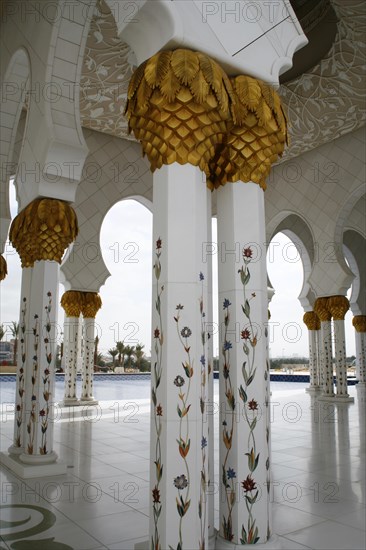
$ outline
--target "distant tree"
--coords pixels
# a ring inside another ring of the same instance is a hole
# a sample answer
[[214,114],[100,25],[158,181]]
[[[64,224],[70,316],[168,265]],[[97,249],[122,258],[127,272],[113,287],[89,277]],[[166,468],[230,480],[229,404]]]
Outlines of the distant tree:
[[103,358],[103,354],[100,352],[99,351],[96,358],[96,362],[95,364],[99,366],[105,366],[105,362]]
[[144,353],[143,349],[145,346],[141,343],[140,343],[136,345],[135,352],[134,352],[136,359],[136,365],[140,371],[142,359],[144,358]]
[[115,359],[118,354],[119,353],[117,348],[113,348],[108,350],[108,354],[112,356],[112,361],[113,361],[112,365],[114,371],[115,368]]
[[151,372],[151,362],[144,357],[143,357],[140,364],[140,372]]
[[0,327],[0,341],[2,340],[6,332],[6,328],[5,330],[3,324],[1,324]]
[[132,364],[132,358],[134,354],[135,356],[135,350],[134,346],[126,346],[125,349],[125,354],[126,354],[128,359],[127,360],[128,368],[131,368]]
[[13,364],[16,365],[17,363],[17,354],[18,344],[19,328],[19,324],[12,320],[12,324],[10,328],[12,335],[14,339],[13,358]]
[[124,366],[124,360],[126,353],[126,346],[125,346],[123,341],[120,341],[116,342],[116,347],[118,351],[118,365],[120,366]]

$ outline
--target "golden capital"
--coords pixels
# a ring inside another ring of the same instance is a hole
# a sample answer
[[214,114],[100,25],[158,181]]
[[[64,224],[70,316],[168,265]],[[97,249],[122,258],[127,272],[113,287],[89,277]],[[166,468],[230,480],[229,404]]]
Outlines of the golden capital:
[[184,49],[178,49],[174,51],[163,51],[156,54],[138,67],[130,80],[127,99],[126,114],[130,129],[142,145],[143,151],[149,159],[152,171],[162,166],[174,163],[195,165],[209,176],[209,163],[215,153],[215,147],[222,142],[226,131],[226,121],[231,118],[232,86],[227,75],[215,61],[205,54]]
[[102,305],[102,301],[100,295],[96,292],[81,292],[83,299],[81,311],[85,319],[86,318],[95,318],[98,311]]
[[0,257],[0,281],[4,280],[7,274],[8,274],[7,267],[7,263],[5,259],[1,254]]
[[318,315],[313,311],[308,311],[310,312],[305,312],[303,319],[304,324],[307,326],[308,330],[320,330],[320,321]]
[[339,295],[340,296],[333,296],[328,298],[328,308],[334,320],[344,320],[346,314],[349,309],[349,302],[347,297]]
[[331,314],[328,308],[328,298],[326,297],[320,297],[322,298],[317,298],[314,304],[314,311],[317,315],[319,318],[321,322],[330,321],[331,321]]
[[82,310],[83,302],[84,298],[83,294],[85,293],[79,291],[69,290],[64,293],[60,301],[61,305],[65,311],[67,317],[79,317]]
[[9,236],[10,240],[20,256],[22,267],[33,267],[35,261],[46,260],[56,261],[61,264],[61,259],[65,250],[75,239],[78,233],[78,226],[75,212],[71,206],[67,203],[58,199],[38,198],[33,201],[23,210],[16,216],[11,225]]
[[215,156],[211,159],[208,186],[213,189],[230,182],[242,181],[247,182],[251,181],[260,185],[262,189],[266,190],[266,179],[269,174],[272,164],[282,155],[287,139],[287,121],[281,105],[280,99],[276,91],[267,85],[260,81],[248,76],[241,75],[231,79],[234,103],[232,111],[233,119],[224,141],[221,146],[217,148]]
[[365,333],[366,331],[366,315],[360,315],[358,316],[354,316],[352,322],[353,325],[356,331],[360,333]]

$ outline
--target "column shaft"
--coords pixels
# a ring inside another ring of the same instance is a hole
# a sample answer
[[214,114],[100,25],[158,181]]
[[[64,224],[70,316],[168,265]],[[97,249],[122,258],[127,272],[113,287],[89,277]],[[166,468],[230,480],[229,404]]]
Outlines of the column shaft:
[[322,389],[322,396],[327,397],[334,397],[333,365],[332,358],[332,342],[331,321],[321,321],[321,346],[322,368],[322,380],[323,384]]
[[24,450],[24,445],[26,434],[26,426],[25,417],[26,410],[25,403],[26,381],[26,361],[27,355],[30,351],[27,352],[27,346],[30,335],[30,324],[29,309],[27,300],[29,300],[31,287],[31,277],[32,271],[26,268],[22,270],[21,295],[19,327],[19,336],[17,356],[16,390],[15,395],[15,404],[14,433],[13,444],[8,450],[10,454],[21,454]]
[[79,336],[79,317],[67,317],[66,315],[64,323],[64,355],[65,377],[65,382],[64,405],[72,405],[78,402],[76,391],[77,367],[78,346]]
[[333,320],[334,330],[334,334],[335,338],[334,342],[335,364],[336,368],[337,390],[337,397],[349,397],[347,387],[347,370],[346,359],[345,336],[344,320]]
[[24,452],[20,456],[21,461],[28,464],[47,463],[54,462],[58,457],[53,451],[53,426],[54,372],[56,341],[56,321],[58,297],[58,282],[59,266],[57,262],[51,261],[35,261],[34,267],[28,268],[31,273],[30,293],[27,298],[28,318],[31,325],[27,327],[27,339],[25,365],[26,376],[25,387],[25,424]]
[[316,357],[317,370],[316,377],[318,389],[321,390],[322,388],[322,376],[321,355],[321,332],[319,328],[318,330],[314,331],[315,333],[315,341],[316,349],[315,353]]
[[83,324],[83,357],[82,380],[82,389],[80,401],[84,404],[97,404],[93,394],[94,364],[94,349],[95,327],[95,318],[88,317],[84,317]]
[[205,326],[208,301],[207,290],[207,263],[203,263],[203,244],[207,242],[207,190],[200,170],[190,165],[173,164],[162,168],[154,174],[153,188],[155,253],[154,257],[152,326],[153,330],[152,361],[152,388],[150,478],[152,501],[150,519],[150,544],[154,549],[181,548],[203,549],[208,547],[208,509],[207,488],[209,447],[207,413],[208,390],[207,385],[207,338]]
[[214,326],[212,322],[213,318],[213,294],[212,281],[213,256],[212,233],[212,194],[209,190],[207,193],[207,242],[209,243],[206,258],[203,254],[203,260],[206,264],[207,274],[207,306],[206,310],[207,314],[207,319],[206,324],[208,337],[207,342],[207,389],[208,401],[207,408],[208,430],[208,485],[207,489],[208,509],[208,534],[209,540],[213,540],[215,536],[215,531],[214,520],[215,512],[214,508],[215,502],[215,479],[214,456],[214,413],[215,409],[214,396],[213,347],[213,340]]
[[264,195],[262,190],[257,184],[237,182],[217,189],[218,240],[220,253],[219,261],[220,385],[220,535],[226,541],[237,544],[265,543],[270,535],[269,493],[270,487],[269,473],[270,463],[269,456],[270,430],[266,408],[269,401],[268,389],[267,342],[268,303],[265,253],[261,246],[265,241]]
[[358,379],[360,383],[366,383],[366,332],[357,332],[356,335],[357,335],[356,340],[357,344],[357,354],[359,370]]
[[315,391],[319,389],[318,378],[318,364],[317,341],[317,331],[313,330],[308,330],[309,344],[309,367],[310,381],[310,385],[309,389]]

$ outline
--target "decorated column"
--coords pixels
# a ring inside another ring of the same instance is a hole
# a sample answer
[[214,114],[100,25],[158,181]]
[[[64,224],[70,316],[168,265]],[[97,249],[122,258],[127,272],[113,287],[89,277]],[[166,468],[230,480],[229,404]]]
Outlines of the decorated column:
[[217,541],[217,548],[233,548],[251,544],[271,544],[270,466],[269,375],[268,346],[268,305],[265,236],[264,192],[271,165],[283,151],[286,140],[286,124],[278,95],[266,85],[252,78],[241,76],[232,80],[235,101],[234,120],[223,147],[218,150],[211,164],[210,184],[217,189],[217,206],[219,257],[220,364],[220,461],[219,465],[220,483],[220,536]]
[[360,383],[356,386],[362,387],[360,386],[366,387],[366,315],[358,315],[353,317],[352,323],[355,329],[356,351],[356,376]]
[[22,272],[21,293],[21,298],[19,322],[19,343],[17,353],[16,388],[15,395],[15,412],[14,433],[13,444],[7,451],[12,455],[19,455],[24,452],[25,444],[26,432],[25,428],[26,420],[25,393],[26,375],[27,344],[30,337],[30,320],[28,310],[27,297],[29,298],[31,290],[32,270],[24,268]]
[[321,390],[319,383],[319,376],[318,353],[318,332],[320,329],[320,322],[318,317],[314,311],[310,311],[304,313],[303,320],[308,329],[309,345],[309,363],[310,385],[306,390],[308,392],[317,392]]
[[[77,222],[75,212],[67,203],[54,199],[36,199],[25,208],[13,221],[10,231],[10,240],[20,256],[23,269],[23,275],[20,325],[21,329],[18,364],[14,446],[9,449],[10,457],[3,457],[4,463],[23,477],[34,477],[34,475],[49,475],[61,473],[65,470],[64,466],[56,463],[57,456],[53,449],[53,421],[54,371],[56,340],[56,317],[58,298],[58,284],[59,264],[66,248],[77,236]],[[18,431],[18,422],[22,425]]]
[[321,322],[320,337],[321,374],[321,381],[322,393],[320,398],[324,400],[328,399],[333,400],[334,396],[333,366],[332,357],[332,344],[331,321],[331,314],[328,307],[328,298],[324,297],[315,299],[314,310]]
[[213,322],[213,280],[212,276],[213,264],[212,222],[212,191],[206,190],[207,202],[207,242],[210,244],[207,250],[203,245],[203,260],[205,267],[207,286],[207,303],[206,314],[207,354],[207,410],[206,410],[208,425],[208,447],[207,451],[208,455],[207,462],[208,480],[207,484],[208,516],[208,529],[209,547],[211,547],[215,538],[215,527],[214,523],[215,511],[214,507],[215,503],[214,497],[216,490],[215,482],[214,453],[214,425],[215,415],[217,411],[214,401],[214,382],[213,359],[213,336],[215,329]]
[[226,131],[226,122],[230,116],[230,81],[222,69],[206,55],[186,50],[177,50],[173,52],[160,52],[139,67],[131,78],[128,95],[127,114],[130,128],[140,141],[154,173],[153,185],[154,237],[155,244],[153,286],[153,313],[151,441],[151,461],[150,478],[151,490],[149,547],[158,550],[172,548],[181,550],[209,548],[209,524],[211,520],[208,485],[210,448],[208,415],[212,414],[212,406],[208,409],[209,390],[208,386],[209,364],[207,325],[209,308],[207,282],[209,276],[205,253],[208,240],[208,211],[206,178],[216,145],[222,141]]
[[94,370],[94,351],[95,329],[95,317],[102,305],[101,298],[97,292],[82,292],[82,298],[81,311],[83,315],[83,356],[82,379],[82,391],[80,400],[82,405],[93,405],[98,404],[94,397],[93,392]]
[[345,339],[344,319],[349,307],[349,300],[344,296],[333,296],[328,298],[328,308],[333,318],[334,338],[334,349],[336,372],[337,392],[336,394],[337,400],[344,402],[352,402],[355,400],[348,395],[347,376],[346,352]]
[[64,357],[64,370],[65,374],[64,383],[65,384],[63,406],[71,406],[79,403],[76,393],[77,365],[78,348],[79,340],[79,320],[83,302],[83,292],[75,291],[70,290],[65,292],[61,299],[61,305],[65,311],[64,330],[64,347],[63,351]]

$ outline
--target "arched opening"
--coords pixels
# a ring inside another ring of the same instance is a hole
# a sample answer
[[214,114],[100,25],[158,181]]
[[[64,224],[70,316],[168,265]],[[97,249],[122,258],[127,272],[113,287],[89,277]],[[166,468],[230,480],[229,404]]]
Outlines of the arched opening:
[[267,267],[268,275],[275,292],[269,307],[271,315],[270,324],[270,341],[269,346],[271,359],[291,359],[308,358],[308,341],[307,330],[302,321],[304,310],[298,299],[304,284],[304,268],[301,255],[295,243],[282,232],[277,232],[271,240],[267,253]]
[[[100,352],[108,361],[113,359],[107,352],[116,347],[116,342],[121,342],[135,349],[139,343],[144,345],[143,351],[147,359],[150,358],[151,342],[151,311],[152,289],[152,214],[148,208],[135,200],[124,200],[114,205],[108,212],[103,221],[100,236],[100,245],[103,259],[111,275],[101,290],[103,305],[96,318],[100,340],[99,345]],[[135,355],[134,365],[138,362]]]

